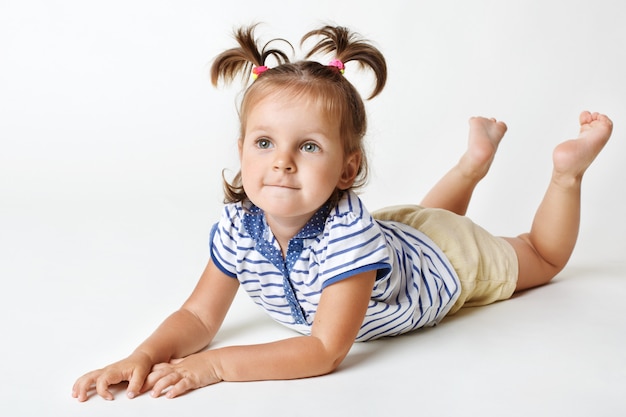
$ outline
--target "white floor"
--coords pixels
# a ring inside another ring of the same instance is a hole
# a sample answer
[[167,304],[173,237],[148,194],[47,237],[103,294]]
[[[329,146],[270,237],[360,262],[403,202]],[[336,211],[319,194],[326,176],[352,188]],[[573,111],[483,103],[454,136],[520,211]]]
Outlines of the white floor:
[[[3,207],[0,244],[2,256],[1,276],[12,281],[2,293],[1,305],[3,376],[0,380],[0,416],[66,416],[201,415],[206,414],[279,416],[413,414],[416,410],[429,415],[506,416],[617,416],[626,413],[626,376],[625,333],[626,264],[622,255],[590,260],[575,255],[567,269],[549,286],[523,293],[510,300],[482,308],[463,310],[437,327],[401,337],[356,345],[338,372],[328,376],[287,382],[221,383],[172,400],[143,397],[128,401],[120,388],[116,401],[108,402],[96,397],[81,405],[70,397],[71,384],[78,375],[124,356],[185,298],[201,269],[204,254],[192,247],[201,245],[201,231],[181,238],[192,222],[172,220],[174,225],[160,224],[155,216],[168,212],[177,220],[185,215],[184,206],[162,204],[141,216],[132,209],[125,220],[120,209],[95,201],[77,206],[66,202],[39,207],[35,205]],[[254,343],[288,336],[292,333],[269,320],[244,294],[240,294],[215,344]],[[455,366],[439,366],[453,357]],[[593,245],[581,244],[580,252]]]

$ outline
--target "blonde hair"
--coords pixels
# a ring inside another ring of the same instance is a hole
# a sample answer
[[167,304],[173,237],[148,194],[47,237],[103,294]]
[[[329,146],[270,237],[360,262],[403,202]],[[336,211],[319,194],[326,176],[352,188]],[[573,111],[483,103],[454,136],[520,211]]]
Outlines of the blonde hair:
[[[343,144],[344,155],[360,154],[361,162],[352,189],[362,187],[367,179],[368,167],[363,141],[367,128],[367,119],[363,100],[357,90],[343,75],[343,71],[336,66],[323,64],[308,59],[318,53],[331,53],[343,64],[354,61],[362,67],[369,67],[375,75],[375,85],[368,99],[373,98],[381,92],[385,84],[387,75],[386,62],[380,51],[356,34],[343,27],[326,26],[306,33],[301,40],[301,45],[311,37],[321,38],[306,55],[305,60],[291,63],[287,54],[279,49],[271,48],[271,44],[282,41],[293,50],[290,43],[282,39],[274,39],[261,47],[254,35],[255,25],[238,29],[234,35],[240,47],[229,49],[216,57],[211,68],[211,82],[216,86],[219,80],[229,83],[239,76],[245,80],[255,67],[265,67],[270,56],[276,61],[276,65],[263,71],[258,77],[245,91],[239,108],[240,126],[240,140],[243,140],[248,114],[257,102],[271,94],[278,92],[297,97],[306,97],[312,99],[321,105],[329,120],[337,120]],[[225,202],[241,202],[247,199],[239,171],[230,183],[224,177]],[[336,190],[330,200],[338,200],[342,190]]]

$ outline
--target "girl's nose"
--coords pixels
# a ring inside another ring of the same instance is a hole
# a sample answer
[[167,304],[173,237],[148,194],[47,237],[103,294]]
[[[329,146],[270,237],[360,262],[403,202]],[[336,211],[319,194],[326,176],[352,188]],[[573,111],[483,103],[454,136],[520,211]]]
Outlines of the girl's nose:
[[290,173],[295,172],[295,164],[291,155],[287,152],[281,152],[276,154],[276,158],[274,161],[274,170],[279,171],[284,171]]

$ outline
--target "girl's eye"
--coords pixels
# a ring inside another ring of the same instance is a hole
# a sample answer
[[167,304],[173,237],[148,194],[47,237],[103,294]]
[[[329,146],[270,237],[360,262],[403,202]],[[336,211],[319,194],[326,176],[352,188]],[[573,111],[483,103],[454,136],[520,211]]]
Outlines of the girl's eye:
[[305,143],[301,148],[303,151],[312,153],[314,152],[318,152],[320,149],[318,145],[314,143]]
[[267,149],[271,147],[271,143],[269,139],[263,138],[259,139],[258,139],[256,143],[258,148],[263,149]]

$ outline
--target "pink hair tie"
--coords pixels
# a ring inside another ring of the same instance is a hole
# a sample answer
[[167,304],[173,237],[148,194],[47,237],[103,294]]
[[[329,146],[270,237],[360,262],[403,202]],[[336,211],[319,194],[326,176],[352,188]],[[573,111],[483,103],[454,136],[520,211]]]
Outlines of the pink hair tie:
[[254,80],[256,80],[260,74],[261,74],[269,69],[267,66],[257,66],[252,69],[252,76]]
[[337,59],[334,59],[329,62],[328,66],[336,67],[340,72],[342,74],[344,74],[345,70],[345,67],[343,62]]

